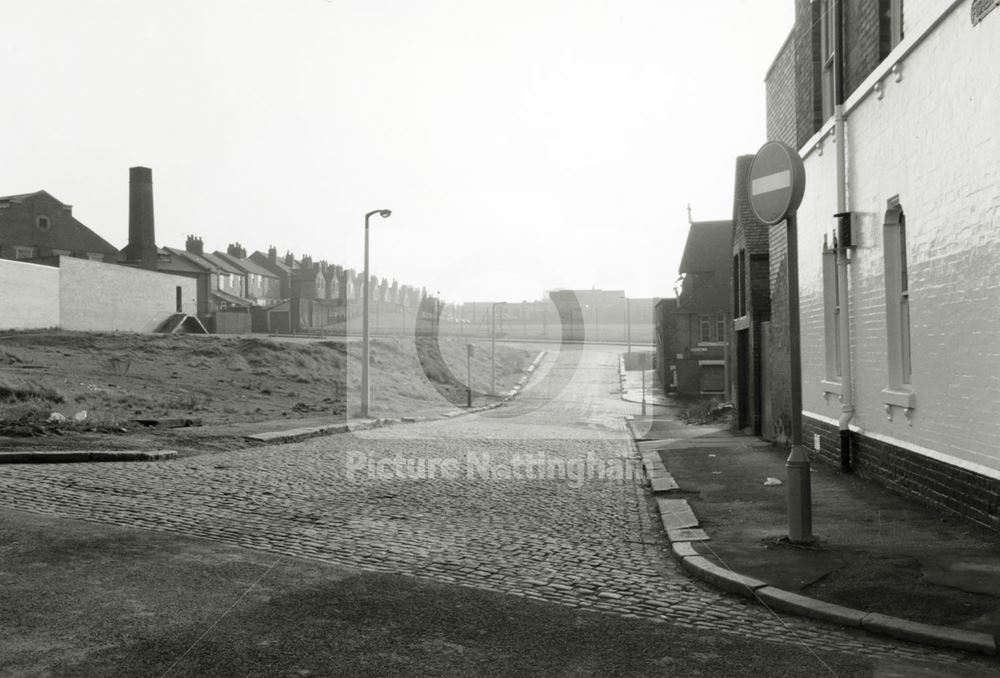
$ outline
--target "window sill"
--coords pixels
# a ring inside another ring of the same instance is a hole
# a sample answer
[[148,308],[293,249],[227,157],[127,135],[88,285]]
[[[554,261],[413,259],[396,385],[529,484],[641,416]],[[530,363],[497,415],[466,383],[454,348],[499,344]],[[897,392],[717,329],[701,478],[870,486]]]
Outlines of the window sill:
[[831,394],[841,396],[842,394],[842,383],[826,380],[825,379],[820,382],[824,394]]
[[897,407],[902,408],[908,424],[912,426],[912,419],[915,406],[915,394],[909,390],[904,390],[897,388],[888,388],[881,391],[882,400],[888,421],[893,421],[893,407]]
[[915,395],[912,391],[899,389],[885,389],[881,392],[883,404],[913,409],[915,402]]

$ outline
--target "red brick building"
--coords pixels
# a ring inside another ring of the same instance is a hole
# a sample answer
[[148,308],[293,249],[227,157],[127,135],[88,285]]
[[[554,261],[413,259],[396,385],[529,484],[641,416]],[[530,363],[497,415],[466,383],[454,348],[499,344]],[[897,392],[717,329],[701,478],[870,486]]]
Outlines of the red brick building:
[[45,191],[41,190],[31,193],[0,197],[0,259],[31,260],[62,255],[99,261],[115,262],[119,256],[117,249],[71,215],[73,206],[64,204]]
[[658,349],[663,361],[658,367],[667,390],[690,396],[711,395],[726,396],[728,392],[726,361],[730,322],[730,254],[732,243],[732,220],[692,222],[679,269],[681,280],[675,307],[670,308],[670,299],[658,304],[656,335],[662,348]]

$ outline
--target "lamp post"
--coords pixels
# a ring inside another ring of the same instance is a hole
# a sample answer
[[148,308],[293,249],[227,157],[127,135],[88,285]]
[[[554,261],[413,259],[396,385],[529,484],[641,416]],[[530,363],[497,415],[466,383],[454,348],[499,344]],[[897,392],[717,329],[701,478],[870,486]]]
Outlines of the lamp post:
[[491,306],[492,317],[491,324],[491,395],[495,395],[495,339],[496,317],[496,306],[506,304],[506,302],[494,302]]
[[363,348],[362,381],[362,393],[361,412],[363,417],[369,417],[370,401],[370,321],[369,317],[370,297],[369,287],[370,283],[369,260],[369,221],[371,216],[377,214],[384,218],[388,218],[392,214],[389,209],[369,211],[365,216],[364,250],[363,311]]

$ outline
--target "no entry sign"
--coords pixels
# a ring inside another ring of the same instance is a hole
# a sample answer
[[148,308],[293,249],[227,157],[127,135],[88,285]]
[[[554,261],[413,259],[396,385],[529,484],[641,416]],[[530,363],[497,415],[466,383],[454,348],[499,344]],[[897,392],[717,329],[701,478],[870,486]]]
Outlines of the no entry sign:
[[768,224],[775,224],[785,219],[798,208],[803,196],[805,184],[805,170],[801,159],[796,151],[782,142],[771,141],[764,144],[756,154],[750,168],[748,186],[750,202],[755,215],[762,221]]

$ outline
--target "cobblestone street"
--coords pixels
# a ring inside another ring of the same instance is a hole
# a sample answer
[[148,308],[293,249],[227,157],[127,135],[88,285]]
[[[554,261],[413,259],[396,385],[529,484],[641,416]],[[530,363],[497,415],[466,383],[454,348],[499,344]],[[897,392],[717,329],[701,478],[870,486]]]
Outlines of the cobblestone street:
[[520,397],[504,407],[474,415],[315,439],[302,443],[204,455],[163,462],[7,466],[0,469],[0,506],[90,521],[184,534],[272,553],[307,558],[379,572],[396,573],[619,615],[869,656],[955,659],[958,655],[872,637],[809,620],[775,616],[762,607],[714,591],[686,576],[668,555],[648,489],[637,471],[622,417],[639,409],[618,396],[617,354],[612,348],[552,352]]

